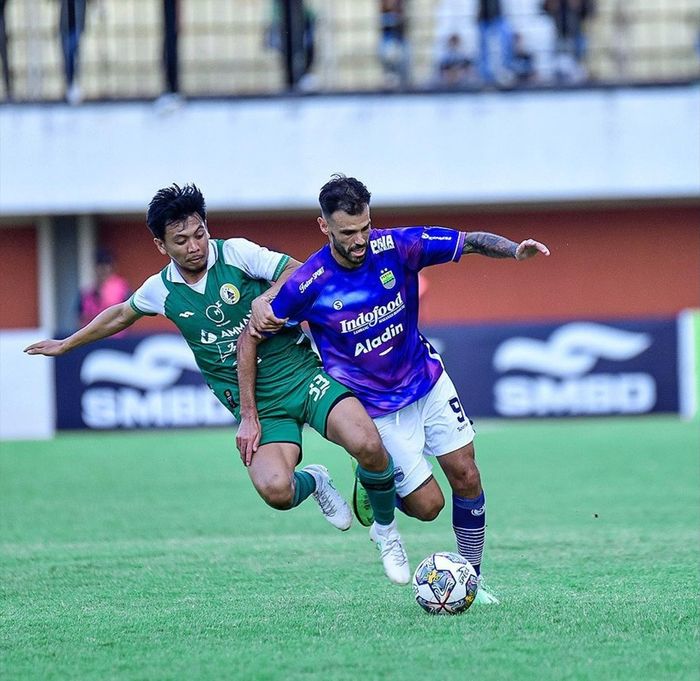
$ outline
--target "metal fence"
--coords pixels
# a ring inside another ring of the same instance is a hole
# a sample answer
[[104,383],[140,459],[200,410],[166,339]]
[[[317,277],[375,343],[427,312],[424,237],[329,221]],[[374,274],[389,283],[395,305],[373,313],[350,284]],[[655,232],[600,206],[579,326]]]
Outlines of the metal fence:
[[[377,0],[306,0],[300,44],[306,60],[293,87],[303,91],[335,92],[392,89],[523,87],[578,84],[590,82],[635,82],[697,79],[700,75],[700,0],[598,0],[578,28],[570,20],[563,30],[557,13],[567,0],[502,0],[503,20],[492,31],[478,24],[478,0],[405,0],[394,3]],[[4,100],[29,101],[156,98],[173,89],[183,97],[276,94],[290,89],[284,27],[290,5],[301,6],[300,0],[273,0],[2,0],[6,41],[2,90]],[[168,7],[177,7],[177,76],[175,84],[164,57]],[[79,33],[74,82],[64,59],[64,47],[70,49]],[[401,13],[399,31],[391,14],[380,10],[395,3]],[[81,6],[85,7],[84,28],[81,32]]]

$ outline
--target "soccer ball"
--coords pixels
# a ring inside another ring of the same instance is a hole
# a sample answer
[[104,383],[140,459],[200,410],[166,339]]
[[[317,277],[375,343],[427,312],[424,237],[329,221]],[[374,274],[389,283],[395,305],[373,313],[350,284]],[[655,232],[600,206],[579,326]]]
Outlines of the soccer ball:
[[428,556],[418,565],[413,576],[412,584],[416,601],[427,612],[433,614],[456,614],[466,611],[471,605],[474,600],[478,587],[478,578],[473,566],[463,557],[458,554],[449,552],[437,552]]

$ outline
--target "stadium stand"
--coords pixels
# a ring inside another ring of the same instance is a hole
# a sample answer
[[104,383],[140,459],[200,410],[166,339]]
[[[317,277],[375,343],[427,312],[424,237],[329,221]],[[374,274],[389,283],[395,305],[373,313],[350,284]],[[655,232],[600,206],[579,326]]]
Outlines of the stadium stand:
[[[593,16],[584,24],[588,39],[586,70],[589,79],[596,82],[650,82],[696,80],[700,75],[700,3],[696,0],[597,0]],[[270,4],[263,0],[201,0],[179,5],[181,93],[186,97],[276,94],[285,90],[285,78],[279,56],[264,40],[271,16]],[[163,4],[158,0],[90,0],[87,9],[87,26],[81,42],[81,89],[85,100],[156,99],[165,89],[162,56]],[[315,76],[320,89],[325,92],[378,90],[384,86],[379,56],[379,3],[375,0],[311,0],[307,3],[317,16]],[[27,0],[5,4],[8,51],[15,101],[61,100],[65,95],[58,30],[60,3],[55,0]],[[436,52],[447,33],[458,32],[468,50],[476,53],[476,3],[471,0],[412,0],[408,6],[412,90],[428,87],[434,72]],[[543,13],[541,0],[504,0],[504,10],[514,30],[522,36],[525,48],[533,54],[540,85],[552,84],[555,67],[555,31],[551,18]],[[8,99],[3,85],[3,99]]]

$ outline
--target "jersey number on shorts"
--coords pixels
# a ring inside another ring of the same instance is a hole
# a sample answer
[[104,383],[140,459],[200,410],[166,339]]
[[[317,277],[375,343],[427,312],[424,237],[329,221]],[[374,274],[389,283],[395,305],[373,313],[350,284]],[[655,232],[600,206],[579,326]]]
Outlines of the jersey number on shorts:
[[458,397],[453,397],[449,402],[450,406],[457,416],[457,421],[460,423],[465,423],[466,417],[463,408],[460,402]]
[[315,402],[319,401],[324,395],[330,386],[330,382],[320,374],[317,374],[314,378],[309,387],[309,394]]

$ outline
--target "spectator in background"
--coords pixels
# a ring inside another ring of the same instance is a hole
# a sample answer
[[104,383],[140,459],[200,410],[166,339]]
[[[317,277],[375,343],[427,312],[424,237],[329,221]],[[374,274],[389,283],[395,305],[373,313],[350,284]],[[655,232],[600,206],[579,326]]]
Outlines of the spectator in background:
[[266,31],[265,40],[266,46],[279,51],[282,57],[288,88],[306,91],[316,90],[319,85],[311,72],[315,57],[315,37],[316,15],[302,0],[272,0],[270,22]]
[[3,80],[5,88],[5,95],[8,102],[13,100],[12,83],[10,73],[8,50],[8,43],[5,19],[5,14],[6,0],[0,0],[0,59],[2,62],[2,68]]
[[[479,74],[483,84],[488,85],[496,84],[503,85],[510,85],[513,79],[512,66],[512,46],[513,40],[511,26],[503,14],[500,0],[479,0],[478,19],[479,45]],[[498,51],[498,64],[492,66],[491,59],[494,51],[492,47],[493,42],[497,43]]]
[[76,105],[82,101],[82,94],[78,83],[79,61],[79,47],[81,38],[85,28],[86,6],[88,0],[61,0],[59,23],[59,30],[64,62],[64,72],[66,87],[66,99],[69,104]]
[[586,79],[587,75],[584,63],[587,45],[584,30],[584,21],[594,13],[593,0],[544,0],[543,9],[554,21],[557,33],[557,62],[555,74],[558,81],[568,83],[575,83]]
[[466,87],[474,83],[473,62],[463,46],[461,37],[457,32],[449,35],[438,54],[437,65],[437,79],[436,86],[448,89]]
[[512,69],[517,85],[526,85],[532,83],[536,77],[533,54],[529,52],[525,46],[522,35],[518,33],[514,33],[513,39]]
[[384,75],[385,86],[391,89],[404,88],[409,85],[409,57],[406,36],[407,21],[405,0],[380,0],[380,38],[379,55]]
[[631,45],[632,11],[627,0],[617,0],[613,8],[610,23],[612,34],[608,40],[608,49],[615,68],[615,73],[618,80],[623,81],[629,79],[629,72]]
[[101,312],[111,306],[125,301],[130,296],[131,292],[128,282],[115,272],[115,263],[113,255],[107,250],[101,249],[97,252],[95,271],[95,285],[82,291],[80,297],[79,314],[81,327],[88,323]]

